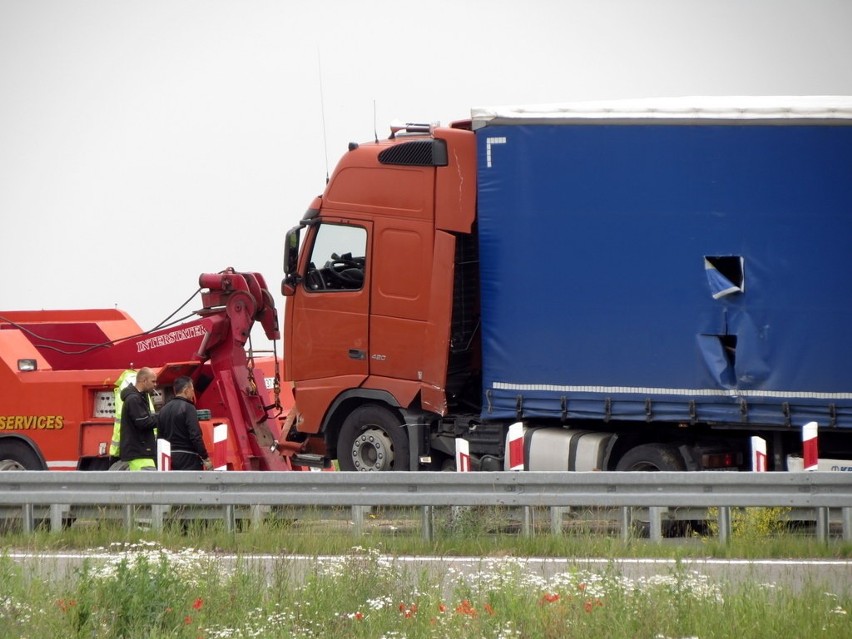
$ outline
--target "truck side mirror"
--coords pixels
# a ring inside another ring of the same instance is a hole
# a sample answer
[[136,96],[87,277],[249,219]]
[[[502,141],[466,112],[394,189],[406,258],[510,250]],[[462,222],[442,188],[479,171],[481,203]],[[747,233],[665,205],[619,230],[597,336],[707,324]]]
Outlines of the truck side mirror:
[[284,297],[293,296],[295,293],[296,288],[294,282],[294,280],[289,277],[282,279],[281,292]]
[[284,269],[285,275],[289,278],[295,276],[298,266],[298,251],[301,226],[296,226],[288,231],[285,237],[284,264]]

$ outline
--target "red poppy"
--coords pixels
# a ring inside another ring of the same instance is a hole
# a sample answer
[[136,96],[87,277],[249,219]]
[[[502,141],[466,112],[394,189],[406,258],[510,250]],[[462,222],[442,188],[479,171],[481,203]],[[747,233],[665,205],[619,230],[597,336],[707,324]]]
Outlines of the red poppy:
[[71,600],[62,599],[57,600],[57,605],[61,610],[63,612],[67,612],[71,608],[77,605],[76,600],[70,599]]

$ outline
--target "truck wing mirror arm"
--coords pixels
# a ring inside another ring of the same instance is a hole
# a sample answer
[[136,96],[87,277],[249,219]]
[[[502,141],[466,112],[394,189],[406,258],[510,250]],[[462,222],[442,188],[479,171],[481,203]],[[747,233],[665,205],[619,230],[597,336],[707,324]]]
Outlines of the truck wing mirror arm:
[[296,272],[285,276],[282,281],[281,290],[282,295],[286,297],[295,295],[296,286],[303,280]]

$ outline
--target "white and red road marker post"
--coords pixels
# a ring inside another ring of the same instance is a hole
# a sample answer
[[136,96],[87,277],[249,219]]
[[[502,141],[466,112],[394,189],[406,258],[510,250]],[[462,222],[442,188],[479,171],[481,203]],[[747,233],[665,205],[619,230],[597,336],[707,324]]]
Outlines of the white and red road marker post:
[[507,435],[506,466],[506,470],[519,471],[524,470],[525,465],[524,450],[524,427],[522,422],[517,422],[509,426]]
[[172,470],[171,449],[170,441],[163,439],[157,439],[157,469],[160,471],[168,471]]
[[469,442],[459,437],[456,441],[456,468],[458,472],[472,472],[471,461],[469,451]]
[[814,421],[806,424],[802,427],[803,457],[803,471],[814,471],[818,470],[819,459],[818,444],[818,423]]
[[228,426],[226,423],[214,425],[213,434],[213,454],[212,458],[214,470],[227,470],[227,448]]
[[767,472],[767,455],[766,440],[757,436],[751,436],[752,458],[752,470],[755,472]]

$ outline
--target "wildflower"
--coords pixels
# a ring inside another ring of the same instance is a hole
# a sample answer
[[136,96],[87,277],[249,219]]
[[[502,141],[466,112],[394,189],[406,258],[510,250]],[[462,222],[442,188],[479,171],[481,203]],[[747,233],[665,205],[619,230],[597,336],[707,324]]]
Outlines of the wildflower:
[[484,609],[486,613],[492,616],[495,614],[493,607],[489,604],[487,602],[484,606]]
[[469,600],[465,599],[456,607],[455,612],[459,614],[467,615],[472,617],[476,617],[477,615],[475,608],[471,604]]
[[554,603],[560,599],[560,595],[557,593],[545,593],[541,598],[539,602],[541,606],[548,603]]
[[362,612],[358,611],[357,610],[354,614],[354,619],[355,619],[360,621],[364,619],[364,615]]
[[192,619],[191,616],[188,615],[184,617],[184,623],[185,625],[189,625],[192,623]]
[[446,612],[448,608],[447,607],[444,603],[439,603],[438,608],[439,612],[444,613]]
[[62,599],[57,600],[57,605],[62,612],[68,612],[72,608],[77,605],[76,600],[68,599],[70,600]]
[[584,611],[587,613],[591,613],[593,609],[594,606],[591,600],[586,600],[583,605]]
[[406,618],[412,618],[417,611],[417,604],[406,605],[405,603],[399,603],[398,608],[399,612]]
[[199,610],[202,608],[203,604],[203,599],[201,598],[196,598],[192,606],[194,610]]

